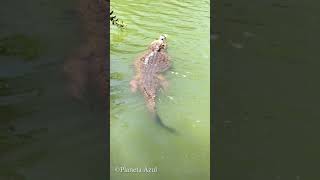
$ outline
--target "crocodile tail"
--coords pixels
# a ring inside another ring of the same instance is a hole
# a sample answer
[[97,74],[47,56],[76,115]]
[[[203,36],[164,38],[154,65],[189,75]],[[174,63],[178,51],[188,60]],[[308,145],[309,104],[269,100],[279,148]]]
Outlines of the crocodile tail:
[[175,129],[164,124],[157,112],[154,114],[155,118],[154,116],[156,123],[157,123],[163,128],[167,130],[169,132],[174,134],[178,134],[176,130]]
[[151,112],[153,117],[157,124],[158,124],[163,128],[167,130],[169,132],[175,134],[177,134],[177,131],[175,129],[168,126],[164,124],[157,112],[156,107],[156,105],[155,96],[151,96],[150,93],[149,95],[147,91],[144,87],[145,92],[146,104],[149,111],[150,112]]

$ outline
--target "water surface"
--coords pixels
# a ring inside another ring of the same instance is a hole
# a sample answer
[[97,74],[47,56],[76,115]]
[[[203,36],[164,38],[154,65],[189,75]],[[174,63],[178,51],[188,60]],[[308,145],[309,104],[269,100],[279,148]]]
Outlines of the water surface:
[[[209,84],[210,78],[210,62],[209,13],[209,1],[149,1],[145,0],[138,2],[127,0],[114,0],[110,3],[119,19],[124,21],[128,28],[122,31],[115,26],[111,26],[111,47],[110,51],[111,57],[111,173],[112,180],[139,179],[159,179],[178,180],[209,179],[210,137],[209,139],[210,91]],[[145,107],[143,97],[138,93],[134,94],[130,93],[129,83],[134,74],[133,63],[134,59],[145,50],[149,43],[164,33],[168,34],[168,51],[173,63],[173,68],[166,73],[166,77],[170,83],[168,91],[159,93],[157,103],[159,114],[167,125],[174,127],[179,131],[180,136],[174,136],[163,129],[150,119]],[[117,173],[113,169],[120,166],[135,167],[158,167],[158,173],[149,174],[139,173]]]

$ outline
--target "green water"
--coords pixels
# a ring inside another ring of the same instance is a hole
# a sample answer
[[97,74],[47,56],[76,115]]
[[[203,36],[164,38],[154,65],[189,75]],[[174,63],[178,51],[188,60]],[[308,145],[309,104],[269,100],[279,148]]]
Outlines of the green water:
[[[146,0],[137,2],[128,0],[112,0],[111,5],[120,20],[124,21],[127,25],[126,29],[122,31],[115,26],[111,26],[111,47],[110,51],[111,57],[111,135],[111,180],[153,179],[180,180],[209,179],[210,175],[210,101],[210,37],[209,0],[199,1],[179,1],[175,0],[155,1]],[[173,63],[173,68],[165,74],[170,84],[166,92],[160,92],[157,103],[159,113],[165,124],[175,128],[179,131],[180,135],[174,136],[163,129],[151,120],[146,110],[142,96],[138,93],[134,94],[130,92],[129,83],[134,74],[133,63],[134,59],[145,50],[149,43],[164,33],[168,34],[168,51]],[[115,168],[123,166],[132,168],[157,167],[158,173],[123,173],[115,172]]]

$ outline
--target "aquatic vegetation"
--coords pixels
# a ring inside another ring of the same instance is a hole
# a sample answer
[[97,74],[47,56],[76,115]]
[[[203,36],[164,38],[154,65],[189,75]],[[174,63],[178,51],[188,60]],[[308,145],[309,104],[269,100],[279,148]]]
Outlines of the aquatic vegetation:
[[21,180],[25,180],[26,178],[26,177],[17,171],[17,167],[19,166],[10,166],[10,168],[7,167],[3,170],[1,170],[0,179],[8,179]]
[[127,25],[128,24],[126,24],[121,20],[118,19],[117,15],[115,15],[114,10],[111,10],[110,13],[110,20],[112,24],[112,25],[116,25],[117,27],[121,29],[125,29]]
[[115,80],[123,80],[124,76],[122,73],[117,72],[114,72],[110,73],[110,79]]
[[4,94],[8,94],[9,86],[7,82],[1,79],[0,80],[0,95]]
[[39,56],[41,48],[39,41],[29,36],[21,34],[15,34],[2,38],[0,38],[0,55],[5,56],[17,56],[21,57],[26,60],[31,60]]

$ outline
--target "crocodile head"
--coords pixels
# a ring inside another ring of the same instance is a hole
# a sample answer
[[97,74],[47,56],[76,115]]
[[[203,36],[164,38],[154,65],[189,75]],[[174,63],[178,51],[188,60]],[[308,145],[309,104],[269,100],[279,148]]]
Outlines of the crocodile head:
[[159,39],[158,39],[154,41],[150,44],[149,49],[152,51],[158,51],[158,52],[162,50],[165,50],[167,47],[167,42],[166,44],[167,39],[167,35],[165,34],[161,35],[160,35]]
[[162,42],[166,41],[166,40],[168,36],[167,34],[162,34],[164,35],[160,35],[159,40],[164,41]]

